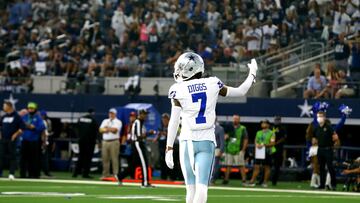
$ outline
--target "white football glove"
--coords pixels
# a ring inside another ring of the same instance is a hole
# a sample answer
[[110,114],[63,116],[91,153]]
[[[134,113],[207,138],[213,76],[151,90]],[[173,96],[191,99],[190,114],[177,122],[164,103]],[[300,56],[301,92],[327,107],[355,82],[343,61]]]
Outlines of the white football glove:
[[254,76],[254,83],[255,81],[255,80],[258,68],[256,60],[253,58],[252,60],[251,58],[251,62],[252,63],[248,64],[247,65],[249,69],[249,73]]
[[175,168],[174,167],[173,156],[173,150],[169,150],[166,152],[165,159],[166,165],[171,169]]

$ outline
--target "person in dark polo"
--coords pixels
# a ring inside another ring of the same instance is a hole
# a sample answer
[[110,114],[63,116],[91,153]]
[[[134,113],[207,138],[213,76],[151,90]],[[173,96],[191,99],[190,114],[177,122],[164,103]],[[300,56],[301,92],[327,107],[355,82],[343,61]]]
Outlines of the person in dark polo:
[[79,158],[74,172],[73,177],[77,177],[81,173],[83,178],[92,178],[89,174],[90,172],[91,162],[93,155],[96,142],[99,139],[98,132],[99,127],[94,117],[94,109],[90,108],[87,114],[79,118],[77,131],[79,140],[78,142],[79,146]]
[[9,166],[9,177],[10,181],[15,179],[15,171],[17,167],[16,147],[18,138],[22,133],[25,128],[25,124],[21,118],[15,110],[13,104],[9,101],[5,101],[3,104],[3,110],[6,114],[1,117],[0,122],[1,133],[0,138],[0,172],[3,168],[3,162],[7,156],[10,163]]
[[335,170],[333,164],[333,147],[341,145],[337,133],[333,129],[329,120],[326,119],[326,112],[318,111],[316,121],[313,123],[315,124],[313,132],[314,132],[314,136],[318,142],[318,150],[317,154],[320,168],[320,185],[318,189],[325,189],[325,184],[327,172],[325,169],[326,165],[329,173],[330,173],[331,181],[331,189],[336,191],[336,177]]

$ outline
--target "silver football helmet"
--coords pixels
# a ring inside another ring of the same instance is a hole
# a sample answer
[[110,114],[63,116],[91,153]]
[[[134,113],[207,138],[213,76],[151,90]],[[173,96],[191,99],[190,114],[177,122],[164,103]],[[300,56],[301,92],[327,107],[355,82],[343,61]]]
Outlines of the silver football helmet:
[[186,52],[179,56],[174,66],[174,73],[173,73],[175,81],[178,82],[186,81],[199,72],[204,73],[204,64],[203,60],[201,56],[193,52]]

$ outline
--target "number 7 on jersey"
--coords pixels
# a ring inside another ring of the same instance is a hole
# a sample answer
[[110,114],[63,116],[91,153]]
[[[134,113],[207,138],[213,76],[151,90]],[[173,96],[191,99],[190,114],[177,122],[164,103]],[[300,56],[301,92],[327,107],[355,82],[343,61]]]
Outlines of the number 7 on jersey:
[[200,93],[196,93],[192,94],[192,102],[195,103],[201,100],[200,107],[200,109],[198,115],[195,119],[196,120],[196,124],[199,124],[206,123],[206,117],[204,117],[204,115],[206,108],[207,97],[206,92],[198,92]]

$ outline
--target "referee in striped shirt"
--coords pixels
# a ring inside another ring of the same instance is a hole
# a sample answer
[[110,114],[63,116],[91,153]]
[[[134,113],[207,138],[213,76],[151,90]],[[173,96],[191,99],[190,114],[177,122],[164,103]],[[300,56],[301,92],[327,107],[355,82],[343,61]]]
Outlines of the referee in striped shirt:
[[122,173],[120,173],[118,177],[120,186],[123,178],[128,175],[132,173],[133,173],[135,168],[140,165],[141,169],[142,179],[142,187],[146,188],[147,187],[153,187],[149,182],[148,172],[148,168],[147,151],[145,143],[146,137],[146,129],[144,125],[145,122],[147,117],[148,111],[144,109],[143,109],[138,112],[138,116],[137,118],[133,123],[131,127],[131,139],[132,145],[131,143],[132,149],[132,166],[129,165],[127,170]]

